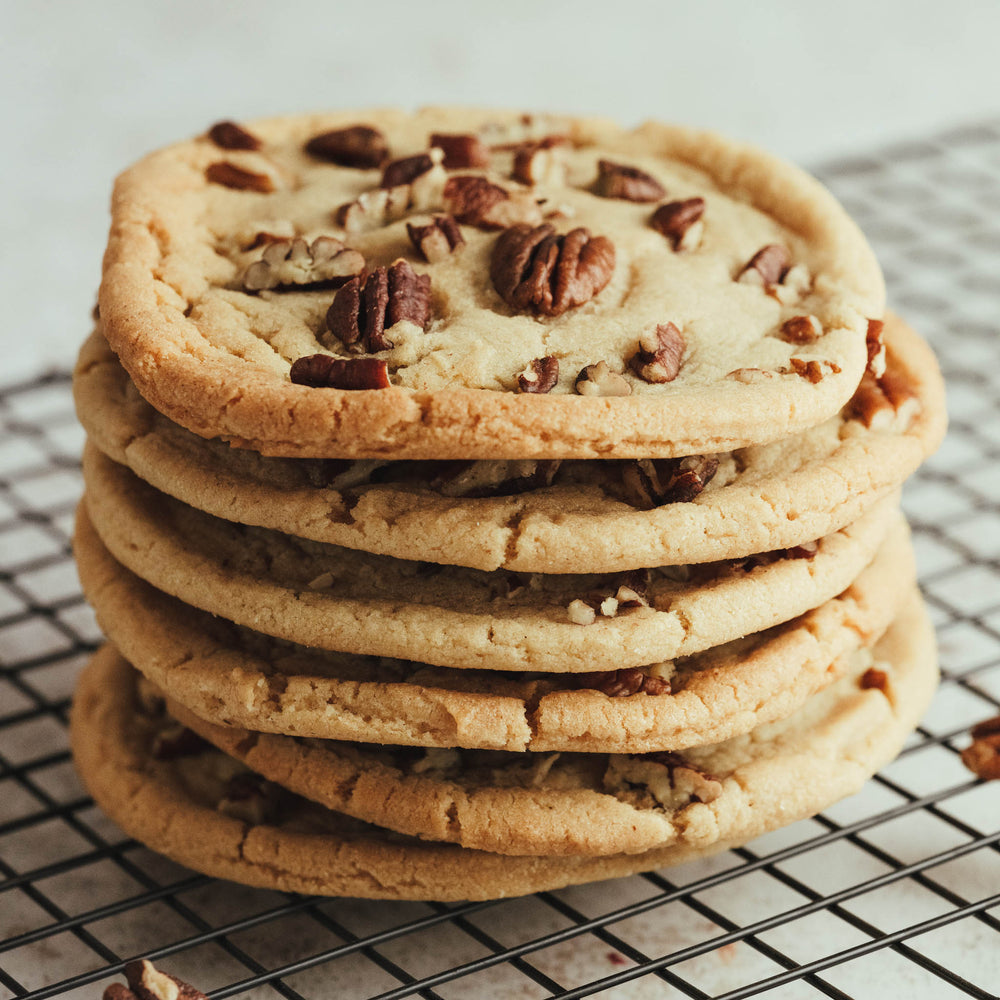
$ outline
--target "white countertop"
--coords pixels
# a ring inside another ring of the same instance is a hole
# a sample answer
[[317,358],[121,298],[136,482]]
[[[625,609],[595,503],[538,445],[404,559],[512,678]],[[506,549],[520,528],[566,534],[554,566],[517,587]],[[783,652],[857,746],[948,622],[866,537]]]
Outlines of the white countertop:
[[0,242],[0,267],[7,315],[0,331],[0,382],[8,383],[50,365],[68,367],[86,328],[99,277],[111,181],[118,171],[150,149],[201,131],[219,118],[239,119],[323,107],[465,103],[606,114],[630,122],[653,116],[725,131],[806,164],[1000,114],[1000,66],[993,51],[1000,34],[1000,5],[964,0],[944,4],[910,0],[842,0],[837,4],[751,4],[729,0],[682,5],[640,0],[628,4],[509,1],[500,9],[454,0],[427,0],[407,5],[376,0],[360,4],[245,1],[235,4],[189,0],[148,4],[99,0],[86,4],[6,0],[0,50],[4,99],[0,117],[7,152],[1,163],[6,238]]

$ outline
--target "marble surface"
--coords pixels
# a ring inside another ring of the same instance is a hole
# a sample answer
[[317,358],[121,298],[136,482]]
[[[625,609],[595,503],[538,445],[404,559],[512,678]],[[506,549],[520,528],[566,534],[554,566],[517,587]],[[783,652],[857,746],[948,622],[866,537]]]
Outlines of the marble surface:
[[726,0],[685,5],[639,0],[627,4],[509,1],[501,7],[440,0],[407,5],[379,0],[358,4],[247,0],[239,4],[185,0],[145,3],[98,0],[84,5],[38,0],[4,0],[0,53],[0,117],[7,153],[0,161],[5,239],[0,242],[0,273],[7,313],[0,327],[0,382],[12,382],[48,365],[67,367],[85,330],[99,275],[111,181],[117,171],[152,148],[200,131],[212,121],[326,107],[460,102],[607,114],[630,122],[653,116],[724,130],[811,166],[836,156],[1000,114],[1000,65],[992,53],[1000,31],[1000,5],[960,0],[945,5],[922,0],[758,5]]

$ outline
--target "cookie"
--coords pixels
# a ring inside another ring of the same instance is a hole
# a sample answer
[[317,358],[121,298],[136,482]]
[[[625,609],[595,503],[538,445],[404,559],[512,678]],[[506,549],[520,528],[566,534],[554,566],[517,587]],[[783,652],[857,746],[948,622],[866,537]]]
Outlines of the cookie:
[[730,825],[735,811],[748,807],[747,791],[758,783],[754,775],[777,765],[836,798],[844,791],[839,779],[855,782],[854,767],[844,768],[845,747],[855,744],[860,730],[855,713],[875,678],[890,701],[897,696],[895,667],[882,659],[881,648],[894,646],[894,629],[913,626],[931,650],[934,646],[916,591],[904,606],[899,620],[875,648],[858,651],[846,676],[812,697],[790,717],[719,744],[689,749],[683,754],[622,755],[415,749],[295,738],[211,725],[173,702],[166,705],[170,717],[268,780],[331,809],[405,834],[503,854],[535,855],[636,853],[679,842],[707,847]]
[[[122,175],[115,186],[99,308],[108,339],[144,396],[162,413],[201,436],[223,438],[274,456],[414,459],[668,457],[723,451],[795,434],[834,415],[854,392],[868,361],[869,322],[884,315],[881,271],[860,231],[826,190],[801,171],[752,148],[706,133],[651,123],[629,132],[603,120],[563,119],[524,125],[525,115],[430,108],[414,115],[382,111],[276,119],[252,124],[238,149],[214,131],[152,154]],[[356,137],[377,147],[356,158]]]
[[672,662],[619,671],[612,662],[602,674],[515,673],[436,667],[410,661],[322,651],[273,639],[195,609],[152,588],[115,561],[104,548],[81,507],[75,541],[80,578],[102,628],[130,662],[171,697],[208,721],[265,732],[400,745],[489,749],[631,753],[680,749],[730,738],[790,714],[814,692],[830,684],[850,668],[851,655],[883,634],[915,577],[912,552],[903,522],[891,532],[875,560],[842,595],[784,625]]
[[582,672],[636,666],[684,656],[790,620],[840,594],[872,559],[897,513],[895,497],[885,498],[852,525],[811,545],[732,562],[609,575],[533,575],[481,571],[405,561],[293,538],[277,532],[234,524],[197,511],[160,493],[91,447],[84,455],[87,513],[111,554],[138,576],[186,603],[274,636],[313,647],[399,658],[452,667],[563,672]]
[[913,602],[875,652],[886,685],[845,690],[836,708],[822,712],[823,698],[806,708],[818,714],[812,740],[798,741],[778,725],[758,734],[764,741],[738,740],[717,762],[727,774],[721,794],[713,802],[690,805],[687,829],[703,828],[706,834],[634,855],[514,857],[442,843],[428,843],[355,820],[247,776],[239,763],[216,751],[157,760],[150,751],[161,717],[147,715],[134,686],[135,673],[110,646],[101,650],[81,676],[71,718],[71,738],[77,767],[94,800],[132,837],[196,870],[252,885],[286,891],[393,899],[482,899],[516,895],[664,867],[745,842],[768,831],[814,813],[859,788],[864,779],[897,753],[931,698],[936,679],[933,636],[918,603]]
[[74,384],[78,413],[96,446],[159,489],[216,516],[375,553],[489,570],[503,567],[517,572],[604,573],[644,567],[739,558],[808,543],[854,522],[874,502],[894,490],[940,442],[946,425],[943,386],[933,354],[912,330],[893,317],[886,325],[887,371],[879,385],[868,379],[844,413],[792,439],[717,456],[712,476],[701,462],[685,471],[661,464],[609,461],[547,463],[350,463],[266,458],[199,439],[164,419],[140,398],[101,340],[92,337],[81,353]]

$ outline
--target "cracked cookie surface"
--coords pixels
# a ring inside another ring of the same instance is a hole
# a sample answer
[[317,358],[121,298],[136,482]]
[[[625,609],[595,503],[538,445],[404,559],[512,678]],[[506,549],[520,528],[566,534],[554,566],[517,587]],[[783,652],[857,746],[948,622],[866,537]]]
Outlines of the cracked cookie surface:
[[[107,336],[142,393],[161,411],[203,437],[221,437],[272,455],[331,457],[481,458],[662,457],[727,450],[796,433],[833,415],[856,388],[867,362],[866,321],[883,316],[884,292],[880,270],[858,229],[817,181],[766,154],[713,135],[651,123],[629,132],[598,119],[533,120],[503,112],[429,109],[415,114],[364,112],[270,120],[249,125],[258,149],[221,149],[208,135],[155,152],[121,176],[117,184],[99,304]],[[402,257],[431,282],[427,313],[395,312],[392,289],[373,313],[386,335],[344,338],[342,322],[326,318],[341,289]],[[353,390],[336,386],[369,384],[340,371],[323,389],[290,381],[293,362],[319,354],[352,363],[360,345],[382,369],[388,388]],[[383,135],[390,164],[346,166],[306,146],[318,136],[362,124]],[[412,243],[406,225],[425,222],[427,213],[448,213],[461,229],[462,249],[427,260],[420,236]],[[651,331],[674,323],[682,339],[667,374],[631,362]],[[574,391],[579,372],[602,361],[624,378],[629,396],[581,396]],[[518,374],[543,357],[559,361],[559,376],[547,393],[518,392]],[[704,202],[698,219],[653,225],[648,192],[662,189],[659,208]],[[546,141],[560,169],[540,171],[517,165],[517,156]],[[807,344],[782,337],[786,322],[812,316],[822,334]],[[455,153],[447,139],[432,147],[434,133],[476,138],[486,157]],[[501,241],[519,225],[554,231],[513,247]]]
[[868,776],[897,753],[929,701],[936,681],[933,635],[918,601],[912,600],[875,652],[889,680],[886,690],[856,687],[824,712],[825,695],[805,709],[820,715],[811,738],[796,742],[775,725],[736,742],[715,761],[728,776],[720,797],[696,806],[706,835],[633,855],[514,857],[437,842],[429,843],[356,820],[307,801],[281,788],[268,789],[269,809],[233,808],[233,786],[244,766],[214,750],[171,760],[155,759],[150,742],[157,723],[146,714],[128,663],[109,645],[97,653],[81,677],[71,718],[71,740],[77,767],[94,799],[126,832],[177,861],[203,872],[248,884],[288,891],[393,899],[482,899],[521,894],[659,868],[745,842],[769,830],[816,812],[859,787]]

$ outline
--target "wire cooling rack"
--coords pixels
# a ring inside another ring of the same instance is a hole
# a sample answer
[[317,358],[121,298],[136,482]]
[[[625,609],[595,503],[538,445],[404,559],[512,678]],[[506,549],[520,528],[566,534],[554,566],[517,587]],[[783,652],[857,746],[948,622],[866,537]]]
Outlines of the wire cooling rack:
[[96,997],[132,957],[145,956],[218,998],[240,995],[337,1000],[360,998],[727,998],[996,998],[1000,977],[1000,784],[977,783],[957,760],[969,726],[1000,709],[1000,121],[828,165],[820,172],[868,232],[883,262],[893,305],[930,338],[940,355],[950,389],[951,429],[947,443],[908,486],[904,504],[913,523],[924,590],[938,628],[944,681],[932,709],[902,755],[852,799],[736,851],[675,869],[508,901],[467,905],[404,904],[319,899],[241,888],[192,874],[125,838],[91,803],[72,771],[64,725],[75,672],[100,638],[81,596],[66,544],[80,481],[76,464],[83,437],[72,416],[67,375],[59,372],[7,390],[0,400],[0,663],[0,997]]

